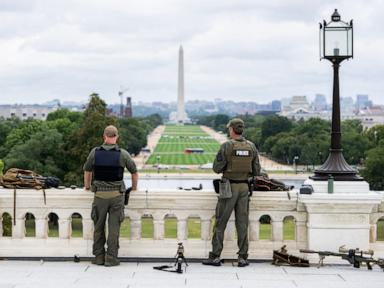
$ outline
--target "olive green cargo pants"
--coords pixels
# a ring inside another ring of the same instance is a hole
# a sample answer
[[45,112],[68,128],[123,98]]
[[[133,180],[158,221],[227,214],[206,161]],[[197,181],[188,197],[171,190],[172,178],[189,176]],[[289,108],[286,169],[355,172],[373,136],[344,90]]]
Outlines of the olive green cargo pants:
[[96,256],[105,254],[105,244],[106,242],[105,227],[107,215],[108,215],[108,229],[107,250],[107,254],[111,256],[116,258],[118,254],[119,245],[119,241],[120,225],[124,218],[124,201],[123,196],[120,196],[109,199],[106,199],[95,197],[93,202],[92,207],[91,217],[94,223],[94,233],[93,254]]
[[233,210],[235,210],[235,222],[238,239],[238,249],[239,247],[238,256],[247,259],[248,255],[248,225],[249,195],[248,197],[249,190],[248,185],[243,183],[238,184],[234,183],[231,185],[232,197],[228,199],[218,199],[215,216],[216,220],[213,232],[212,243],[212,252],[210,252],[210,258],[220,257],[221,253],[223,249],[224,233],[229,219]]

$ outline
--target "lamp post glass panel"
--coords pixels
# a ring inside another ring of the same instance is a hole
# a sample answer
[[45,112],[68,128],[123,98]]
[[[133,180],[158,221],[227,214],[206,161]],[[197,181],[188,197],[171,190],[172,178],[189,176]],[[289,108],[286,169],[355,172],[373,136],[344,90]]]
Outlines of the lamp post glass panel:
[[339,71],[340,63],[346,59],[353,58],[353,24],[352,19],[349,23],[342,21],[336,8],[329,22],[323,21],[320,25],[320,58],[329,60],[333,66],[333,94],[332,115],[331,144],[329,156],[323,165],[314,171],[316,175],[309,177],[314,180],[327,180],[330,174],[337,181],[360,181],[364,179],[357,175],[357,171],[347,164],[342,153],[341,140],[340,102],[339,83]]
[[353,58],[353,24],[352,19],[349,23],[342,21],[340,16],[336,8],[335,11],[332,15],[331,20],[328,24],[325,20],[320,25],[320,55],[321,59],[327,59],[333,62],[341,61],[349,58]]

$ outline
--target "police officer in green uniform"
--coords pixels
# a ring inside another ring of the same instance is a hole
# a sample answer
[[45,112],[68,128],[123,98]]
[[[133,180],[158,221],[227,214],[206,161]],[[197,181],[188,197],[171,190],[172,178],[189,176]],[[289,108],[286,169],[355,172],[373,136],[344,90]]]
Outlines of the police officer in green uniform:
[[234,118],[228,123],[227,127],[229,131],[230,140],[222,144],[213,164],[213,170],[217,173],[223,173],[223,179],[229,179],[232,196],[226,200],[219,197],[216,209],[215,219],[216,220],[213,232],[212,245],[212,250],[209,254],[209,258],[202,261],[206,265],[221,266],[220,256],[223,248],[224,232],[228,221],[233,210],[235,211],[235,221],[238,239],[238,266],[243,267],[249,265],[248,259],[248,228],[249,206],[249,188],[248,184],[249,178],[260,174],[260,167],[257,149],[253,143],[247,140],[242,136],[244,129],[244,122],[238,118]]
[[[96,194],[92,205],[91,217],[94,223],[94,234],[93,253],[96,257],[92,260],[92,264],[108,266],[116,266],[120,264],[118,257],[120,224],[124,219],[124,199],[123,194],[126,190],[123,179],[124,167],[131,173],[132,185],[132,191],[137,190],[138,175],[135,163],[131,158],[128,152],[117,145],[118,131],[115,126],[112,125],[105,127],[103,137],[105,142],[99,147],[93,148],[89,155],[83,167],[84,173],[84,186],[86,190],[90,190]],[[108,238],[106,241],[105,230],[105,226],[108,214]],[[107,251],[105,251],[105,244],[107,241]]]

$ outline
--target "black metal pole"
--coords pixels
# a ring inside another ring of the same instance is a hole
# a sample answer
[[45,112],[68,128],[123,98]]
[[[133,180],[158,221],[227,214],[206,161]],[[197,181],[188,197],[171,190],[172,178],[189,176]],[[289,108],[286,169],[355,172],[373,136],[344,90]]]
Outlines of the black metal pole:
[[327,180],[330,175],[333,177],[335,181],[361,181],[364,179],[357,175],[357,171],[347,164],[342,153],[341,138],[341,123],[340,104],[339,71],[340,63],[347,58],[340,57],[329,59],[333,64],[333,93],[332,116],[331,144],[329,156],[323,165],[319,168],[315,170],[315,175],[310,177],[312,180]]
[[334,62],[333,65],[333,95],[332,116],[332,120],[331,143],[331,149],[334,150],[340,150],[341,148],[341,125],[340,120],[341,116],[340,113],[340,109],[339,76],[339,71],[340,63],[338,62]]

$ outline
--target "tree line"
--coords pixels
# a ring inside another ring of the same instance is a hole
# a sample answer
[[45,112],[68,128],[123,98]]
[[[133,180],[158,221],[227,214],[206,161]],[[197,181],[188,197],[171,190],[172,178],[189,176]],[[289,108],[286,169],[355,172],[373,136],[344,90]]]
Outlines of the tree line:
[[[306,121],[301,120],[297,121],[276,115],[265,116],[259,115],[243,115],[238,117],[243,119],[245,123],[245,137],[249,140],[255,143],[261,153],[265,154],[272,159],[285,164],[293,164],[294,158],[297,164],[312,166],[323,164],[329,155],[331,122],[317,118],[313,118]],[[361,175],[370,183],[371,189],[380,190],[384,190],[384,125],[377,125],[369,129],[364,129],[359,120],[346,120],[341,123],[343,155],[348,163],[359,167]],[[198,120],[198,124],[209,126],[219,131],[226,132],[226,125],[229,120],[229,116],[221,114],[202,117]]]
[[29,119],[28,120],[12,119],[0,119],[0,157],[4,170],[13,167],[32,170],[43,175],[55,176],[61,179],[64,185],[82,185],[82,166],[90,150],[94,147],[102,144],[103,129],[108,125],[116,125],[119,130],[119,146],[126,149],[132,154],[138,154],[142,147],[146,146],[148,133],[163,122],[159,114],[141,118],[128,118],[121,119],[108,115],[107,104],[94,92],[91,96],[84,112],[76,112],[65,109],[59,109],[49,114],[46,121]]

